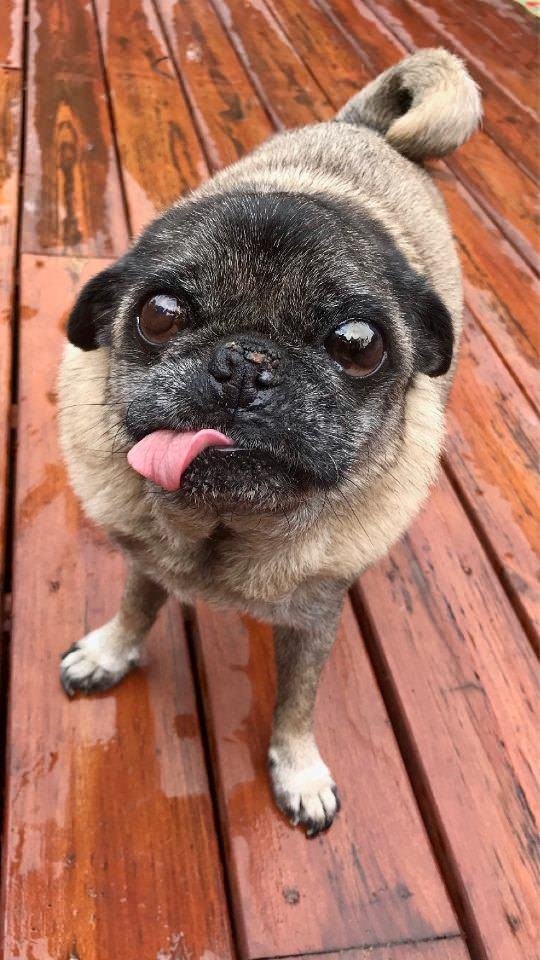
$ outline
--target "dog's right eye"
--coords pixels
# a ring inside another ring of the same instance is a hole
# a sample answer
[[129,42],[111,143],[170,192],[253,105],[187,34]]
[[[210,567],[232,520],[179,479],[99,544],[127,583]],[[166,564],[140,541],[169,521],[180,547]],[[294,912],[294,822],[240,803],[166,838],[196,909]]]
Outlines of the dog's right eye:
[[144,302],[137,318],[137,329],[141,338],[152,345],[161,345],[173,338],[185,324],[186,316],[185,309],[176,297],[166,294],[156,294]]

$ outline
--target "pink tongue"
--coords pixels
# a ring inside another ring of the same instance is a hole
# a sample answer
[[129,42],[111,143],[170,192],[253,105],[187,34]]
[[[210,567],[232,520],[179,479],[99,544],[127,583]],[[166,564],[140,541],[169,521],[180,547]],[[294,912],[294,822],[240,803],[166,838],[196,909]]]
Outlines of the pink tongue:
[[194,458],[205,449],[212,446],[232,446],[233,441],[218,431],[206,429],[195,432],[185,432],[179,433],[168,430],[158,430],[146,436],[129,451],[127,458],[131,467],[142,476],[168,491],[178,490],[183,475]]

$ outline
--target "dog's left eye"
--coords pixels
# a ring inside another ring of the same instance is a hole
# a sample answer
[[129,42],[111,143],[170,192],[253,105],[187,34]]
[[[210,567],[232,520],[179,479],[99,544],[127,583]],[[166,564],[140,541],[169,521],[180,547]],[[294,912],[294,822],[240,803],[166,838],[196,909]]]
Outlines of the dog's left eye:
[[144,302],[137,318],[137,329],[142,339],[154,345],[164,344],[177,334],[185,322],[185,311],[180,302],[176,297],[166,294],[156,294]]
[[375,372],[382,364],[386,356],[385,346],[382,335],[377,327],[364,321],[356,320],[345,322],[336,327],[325,340],[325,348],[332,358],[350,375],[354,377],[366,377]]

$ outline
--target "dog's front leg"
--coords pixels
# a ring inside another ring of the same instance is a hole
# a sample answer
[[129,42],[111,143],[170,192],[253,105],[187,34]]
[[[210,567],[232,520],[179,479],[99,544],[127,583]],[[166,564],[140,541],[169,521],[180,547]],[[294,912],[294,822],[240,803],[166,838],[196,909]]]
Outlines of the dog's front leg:
[[117,683],[137,664],[144,639],[166,597],[165,591],[145,575],[133,560],[129,565],[127,579],[118,613],[108,622],[76,642],[62,655],[60,671],[61,682],[66,693],[71,696],[77,691],[89,692],[107,689]]
[[319,679],[334,640],[343,593],[340,589],[334,593],[331,603],[319,610],[309,626],[275,628],[274,638],[277,674],[277,696],[269,755],[269,765],[274,794],[277,804],[294,825],[304,825],[307,837],[313,837],[330,826],[339,808],[339,801],[336,786],[329,770],[320,755],[313,732],[313,716]]

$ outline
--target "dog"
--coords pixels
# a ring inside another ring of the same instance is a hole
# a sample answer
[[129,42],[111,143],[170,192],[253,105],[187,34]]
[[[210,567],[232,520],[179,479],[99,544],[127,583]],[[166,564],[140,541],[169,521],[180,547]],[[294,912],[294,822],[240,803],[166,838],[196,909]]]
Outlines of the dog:
[[137,664],[143,640],[167,594],[186,602],[196,597],[245,611],[274,624],[277,694],[269,754],[270,775],[278,807],[311,837],[330,826],[340,806],[336,786],[313,735],[313,712],[319,676],[332,645],[345,593],[354,579],[400,537],[425,500],[438,469],[446,401],[454,369],[462,319],[460,269],[444,205],[421,160],[448,154],[472,134],[481,120],[480,94],[461,61],[442,49],[422,50],[393,66],[353,97],[331,121],[280,133],[182,199],[151,223],[124,256],[85,284],[70,314],[59,385],[61,438],[71,482],[88,514],[127,555],[127,580],[119,612],[109,623],[77,640],[61,659],[61,681],[67,694],[109,689]]

